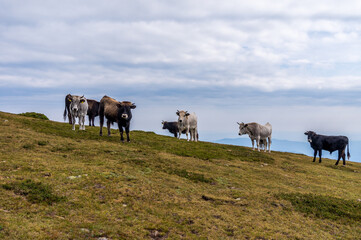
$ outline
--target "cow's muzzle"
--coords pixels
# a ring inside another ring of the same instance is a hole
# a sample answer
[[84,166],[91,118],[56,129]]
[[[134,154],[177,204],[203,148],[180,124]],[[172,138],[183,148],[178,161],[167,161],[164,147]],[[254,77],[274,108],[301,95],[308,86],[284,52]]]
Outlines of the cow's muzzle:
[[312,143],[312,139],[308,139],[308,142],[311,143]]
[[128,115],[127,114],[123,114],[120,116],[124,119],[127,119],[128,117]]

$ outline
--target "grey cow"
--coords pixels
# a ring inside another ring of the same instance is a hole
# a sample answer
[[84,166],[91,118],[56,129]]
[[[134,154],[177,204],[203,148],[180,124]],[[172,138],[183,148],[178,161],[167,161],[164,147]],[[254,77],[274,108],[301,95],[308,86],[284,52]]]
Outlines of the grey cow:
[[[252,147],[254,151],[254,140],[256,140],[257,146],[257,150],[260,151],[260,144],[262,139],[264,146],[265,144],[264,150],[267,151],[267,145],[268,147],[268,151],[271,152],[270,148],[271,146],[272,127],[270,123],[267,122],[265,125],[262,125],[254,122],[250,123],[239,123],[237,122],[239,126],[239,135],[248,134],[252,142]],[[268,144],[267,142],[268,139]]]
[[181,111],[177,110],[176,114],[178,115],[178,129],[179,133],[178,138],[180,139],[182,132],[186,131],[185,132],[187,137],[187,141],[189,141],[188,137],[188,133],[190,133],[190,141],[194,141],[197,142],[198,140],[199,134],[198,136],[197,120],[198,122],[197,117],[195,113],[189,113],[186,111]]
[[70,110],[72,121],[72,130],[75,130],[75,124],[76,120],[74,119],[78,118],[79,120],[79,130],[85,130],[85,117],[87,114],[88,106],[87,99],[83,96],[70,95],[72,96],[69,98],[70,102]]

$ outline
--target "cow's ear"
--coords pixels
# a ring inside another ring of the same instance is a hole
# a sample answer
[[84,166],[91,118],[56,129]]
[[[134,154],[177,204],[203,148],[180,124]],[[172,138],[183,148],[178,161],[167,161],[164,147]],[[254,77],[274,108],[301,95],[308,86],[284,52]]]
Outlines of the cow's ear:
[[238,125],[242,125],[238,122],[237,123]]
[[304,133],[304,135],[308,135],[308,131]]
[[136,107],[137,106],[133,103],[130,107],[131,109],[135,109]]
[[248,127],[248,124],[245,124],[244,127]]
[[186,113],[185,115],[188,116],[191,114],[187,112]]
[[179,110],[177,110],[176,114],[179,116]]

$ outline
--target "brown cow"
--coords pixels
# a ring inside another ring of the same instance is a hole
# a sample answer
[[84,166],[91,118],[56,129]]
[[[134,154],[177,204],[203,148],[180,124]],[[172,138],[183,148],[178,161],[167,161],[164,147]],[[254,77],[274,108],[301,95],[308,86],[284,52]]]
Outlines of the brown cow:
[[102,129],[104,122],[104,115],[107,119],[108,136],[110,136],[110,125],[117,121],[122,143],[124,142],[123,133],[123,126],[125,129],[127,137],[127,141],[130,142],[129,133],[130,121],[132,117],[131,109],[136,109],[136,104],[126,101],[120,102],[110,97],[104,96],[100,102],[99,110],[100,126],[100,136],[102,136]]
[[87,99],[88,105],[88,109],[87,113],[89,120],[89,126],[95,126],[94,124],[94,120],[97,115],[98,117],[99,107],[100,103],[98,101],[90,99]]
[[69,124],[72,124],[72,120],[70,108],[71,100],[72,96],[73,95],[70,94],[66,95],[65,100],[65,108],[63,116],[64,118],[64,122],[66,119],[66,115],[68,115],[68,118]]

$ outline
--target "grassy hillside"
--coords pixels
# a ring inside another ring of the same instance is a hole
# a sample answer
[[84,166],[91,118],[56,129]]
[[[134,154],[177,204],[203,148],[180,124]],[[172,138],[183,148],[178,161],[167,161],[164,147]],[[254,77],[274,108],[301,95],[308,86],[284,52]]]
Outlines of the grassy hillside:
[[335,161],[325,159],[322,164],[312,163],[312,159],[303,155],[277,152],[257,153],[248,148],[202,142],[192,143],[148,132],[131,131],[131,143],[120,143],[118,131],[112,130],[112,137],[99,137],[99,127],[87,127],[85,132],[72,131],[69,124],[55,122],[0,112],[0,239],[361,239],[361,164],[348,162],[346,167],[334,166]]

